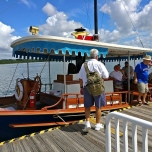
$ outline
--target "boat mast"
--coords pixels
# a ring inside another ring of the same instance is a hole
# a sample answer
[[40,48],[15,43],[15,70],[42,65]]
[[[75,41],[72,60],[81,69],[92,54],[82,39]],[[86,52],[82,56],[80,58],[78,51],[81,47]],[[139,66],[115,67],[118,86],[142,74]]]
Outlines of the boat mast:
[[99,41],[98,32],[98,13],[97,4],[97,0],[94,0],[94,32],[95,32],[93,37],[94,41]]
[[94,28],[95,34],[98,34],[98,18],[97,5],[97,0],[94,0]]

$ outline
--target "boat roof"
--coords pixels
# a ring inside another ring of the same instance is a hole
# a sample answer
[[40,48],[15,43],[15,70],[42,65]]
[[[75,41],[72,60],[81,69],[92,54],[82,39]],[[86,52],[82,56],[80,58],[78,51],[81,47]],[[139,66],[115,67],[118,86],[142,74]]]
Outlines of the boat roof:
[[146,54],[152,55],[152,49],[148,48],[135,47],[108,43],[104,43],[95,41],[82,40],[78,39],[61,37],[52,36],[40,35],[32,35],[30,36],[29,36],[18,39],[11,43],[11,47],[13,48],[13,56],[20,57],[20,58],[24,57],[24,58],[28,56],[32,58],[46,59],[49,55],[50,58],[59,59],[63,59],[63,54],[67,54],[66,55],[67,58],[72,56],[73,59],[80,51],[82,56],[86,53],[88,57],[89,56],[90,50],[94,48],[99,50],[100,59],[105,60],[125,60],[128,58],[128,54],[130,54],[132,60],[133,59],[140,58],[144,57],[142,56]]

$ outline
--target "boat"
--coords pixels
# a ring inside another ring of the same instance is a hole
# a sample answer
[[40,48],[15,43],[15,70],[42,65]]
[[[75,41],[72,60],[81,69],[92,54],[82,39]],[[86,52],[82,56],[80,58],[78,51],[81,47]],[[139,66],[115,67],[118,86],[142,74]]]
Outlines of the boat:
[[[17,58],[22,58],[43,60],[47,62],[54,60],[58,60],[63,61],[64,65],[64,75],[57,75],[57,80],[54,81],[51,92],[41,92],[41,86],[43,82],[41,82],[41,75],[36,75],[35,79],[25,78],[19,78],[16,80],[15,95],[9,97],[5,97],[1,98],[0,103],[2,105],[0,108],[0,128],[1,132],[0,141],[4,141],[21,136],[27,134],[49,128],[49,127],[59,125],[64,125],[75,122],[75,121],[80,119],[84,119],[84,113],[83,96],[79,92],[80,84],[76,73],[67,75],[65,69],[65,62],[68,61],[77,59],[79,53],[81,52],[81,56],[89,57],[89,53],[92,48],[98,49],[100,56],[99,60],[103,62],[107,60],[110,61],[117,60],[121,60],[141,58],[147,53],[151,53],[152,49],[120,45],[98,42],[98,36],[95,28],[95,36],[81,35],[76,38],[76,39],[42,35],[35,34],[18,39],[12,42],[11,46],[13,49],[13,56]],[[113,80],[108,80],[104,82],[105,86],[106,102],[106,106],[101,108],[102,111],[108,111],[128,107],[130,104],[130,96],[127,95],[130,94],[130,86],[128,85],[128,90],[120,92],[113,92]],[[30,29],[32,33],[37,33],[38,29],[31,26]],[[94,105],[91,109],[92,114],[95,110]],[[122,95],[126,96],[122,102]],[[77,29],[76,32],[80,32]],[[82,32],[85,30],[79,30]],[[28,68],[28,61],[27,66]]]

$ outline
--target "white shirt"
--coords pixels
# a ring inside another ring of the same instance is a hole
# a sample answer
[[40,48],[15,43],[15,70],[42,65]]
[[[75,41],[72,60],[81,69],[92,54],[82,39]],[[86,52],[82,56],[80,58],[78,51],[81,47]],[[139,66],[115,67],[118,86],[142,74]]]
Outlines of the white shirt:
[[[90,59],[87,63],[89,71],[93,72],[97,71],[101,76],[103,78],[108,78],[109,76],[109,74],[106,68],[103,63],[100,62],[95,59]],[[85,68],[83,63],[82,65],[78,75],[79,78],[82,79],[83,83],[83,86],[86,86],[87,82],[87,78]]]
[[110,77],[112,77],[120,81],[122,81],[122,78],[123,74],[119,71],[114,71],[110,73]]

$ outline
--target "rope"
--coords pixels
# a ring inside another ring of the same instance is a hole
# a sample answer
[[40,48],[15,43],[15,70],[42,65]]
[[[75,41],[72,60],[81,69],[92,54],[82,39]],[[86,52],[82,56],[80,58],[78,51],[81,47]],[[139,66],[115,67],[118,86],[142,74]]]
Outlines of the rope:
[[60,119],[65,123],[66,123],[63,118],[58,115],[56,116]]
[[[77,114],[73,115],[65,115],[61,117],[70,117],[81,116],[85,116],[85,114]],[[53,115],[53,118],[58,118],[59,115]],[[94,114],[90,114],[90,116],[94,116]]]
[[[85,5],[87,14],[87,21],[89,21],[90,27],[91,30],[91,24],[89,16],[89,10],[88,12],[89,8],[89,6],[90,0],[87,7],[87,4],[85,0],[84,1]],[[87,25],[87,24],[86,23],[86,25]]]
[[21,0],[18,0],[16,1],[12,4],[2,11],[0,13],[1,14],[7,10],[12,7]]
[[134,29],[135,29],[136,35],[137,35],[142,46],[144,49],[144,46],[139,35],[137,30],[134,24],[133,25],[133,21],[131,19],[130,15],[125,6],[123,3],[123,2],[126,3],[124,1],[120,0],[125,9],[128,16]]
[[[43,71],[46,65],[47,61],[49,61],[50,53],[45,63],[45,62],[43,67],[40,73],[40,78]],[[51,52],[50,52],[51,53]]]
[[[51,54],[51,52],[50,52],[46,61],[44,64],[44,65],[40,73],[39,77],[41,78],[41,75],[47,62],[48,60],[49,62],[49,58]],[[29,95],[25,104],[23,108],[23,110],[24,110],[30,98],[30,95]],[[35,83],[32,89],[33,90],[35,88],[36,84],[37,83]]]
[[[101,29],[102,27],[104,15],[104,11],[102,14],[101,25]],[[105,4],[106,2],[106,0],[105,0]]]
[[12,82],[17,69],[19,63],[17,63],[16,67],[14,72],[10,83],[7,91],[5,95],[5,98],[10,88],[10,86]]

